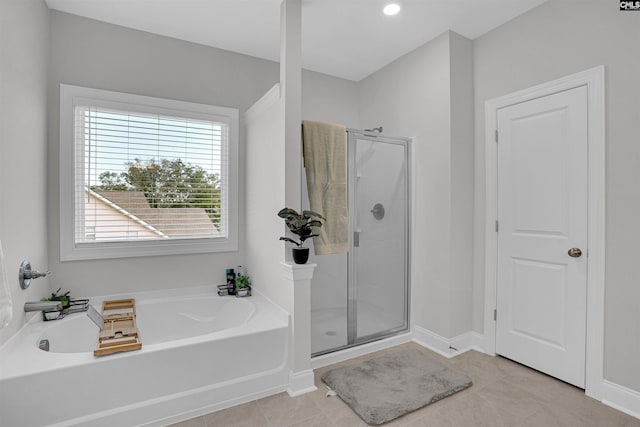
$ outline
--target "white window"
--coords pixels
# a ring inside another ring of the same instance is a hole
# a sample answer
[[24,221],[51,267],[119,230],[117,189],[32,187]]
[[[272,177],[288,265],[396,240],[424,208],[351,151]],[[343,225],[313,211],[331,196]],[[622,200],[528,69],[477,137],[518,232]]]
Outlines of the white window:
[[237,250],[238,182],[238,109],[162,99],[66,85],[60,85],[60,144],[61,260],[89,259],[228,251]]

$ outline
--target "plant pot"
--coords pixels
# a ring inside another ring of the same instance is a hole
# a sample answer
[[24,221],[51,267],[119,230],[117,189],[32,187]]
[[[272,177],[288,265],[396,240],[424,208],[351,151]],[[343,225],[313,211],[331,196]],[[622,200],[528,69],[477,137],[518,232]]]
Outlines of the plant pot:
[[244,288],[240,289],[237,289],[236,292],[236,297],[246,297],[251,295],[250,290],[249,288]]
[[309,255],[309,248],[303,247],[296,247],[292,248],[292,253],[293,259],[296,264],[304,264],[308,261]]

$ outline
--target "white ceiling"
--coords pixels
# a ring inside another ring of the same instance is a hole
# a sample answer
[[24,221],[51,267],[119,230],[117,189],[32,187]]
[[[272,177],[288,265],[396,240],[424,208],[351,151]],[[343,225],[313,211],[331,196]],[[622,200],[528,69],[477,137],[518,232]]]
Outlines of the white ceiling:
[[[403,8],[398,15],[391,17],[383,16],[382,7],[394,0],[303,0],[303,68],[358,81],[449,29],[472,40],[547,0],[396,0]],[[49,8],[119,25],[224,49],[275,61],[279,59],[279,12],[281,0],[45,0]]]

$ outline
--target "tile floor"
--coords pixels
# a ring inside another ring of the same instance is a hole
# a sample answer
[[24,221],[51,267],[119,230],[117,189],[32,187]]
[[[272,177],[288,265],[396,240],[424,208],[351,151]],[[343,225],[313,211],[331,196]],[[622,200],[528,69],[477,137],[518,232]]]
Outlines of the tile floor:
[[[640,420],[632,417],[585,396],[584,391],[501,357],[492,357],[471,350],[452,359],[444,358],[414,343],[409,343],[382,351],[390,352],[409,347],[417,348],[429,355],[470,376],[474,383],[472,387],[386,424],[385,426],[410,427],[479,427],[483,426],[500,427],[640,427]],[[172,427],[337,427],[366,426],[354,412],[336,396],[325,398],[326,387],[320,378],[323,372],[334,367],[350,364],[376,356],[379,352],[315,370],[317,391],[294,398],[282,393],[179,423]]]

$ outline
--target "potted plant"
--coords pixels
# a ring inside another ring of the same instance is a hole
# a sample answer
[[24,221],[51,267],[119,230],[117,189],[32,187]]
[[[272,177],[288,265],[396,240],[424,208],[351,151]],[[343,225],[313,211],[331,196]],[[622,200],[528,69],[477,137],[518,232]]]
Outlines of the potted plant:
[[70,304],[70,291],[68,291],[61,295],[57,295],[61,290],[61,288],[57,288],[59,289],[53,293],[51,293],[51,297],[42,298],[41,301],[57,301],[61,302],[63,309],[68,308]]
[[284,219],[285,223],[290,231],[299,237],[299,241],[286,237],[280,237],[280,240],[288,241],[297,245],[292,250],[293,259],[296,264],[305,264],[309,256],[309,248],[302,246],[305,240],[318,235],[313,233],[312,227],[322,227],[322,221],[326,219],[321,215],[313,211],[305,210],[301,214],[290,208],[284,208],[278,212],[278,216]]
[[251,295],[251,281],[249,276],[237,276],[235,280],[236,297],[243,297]]

